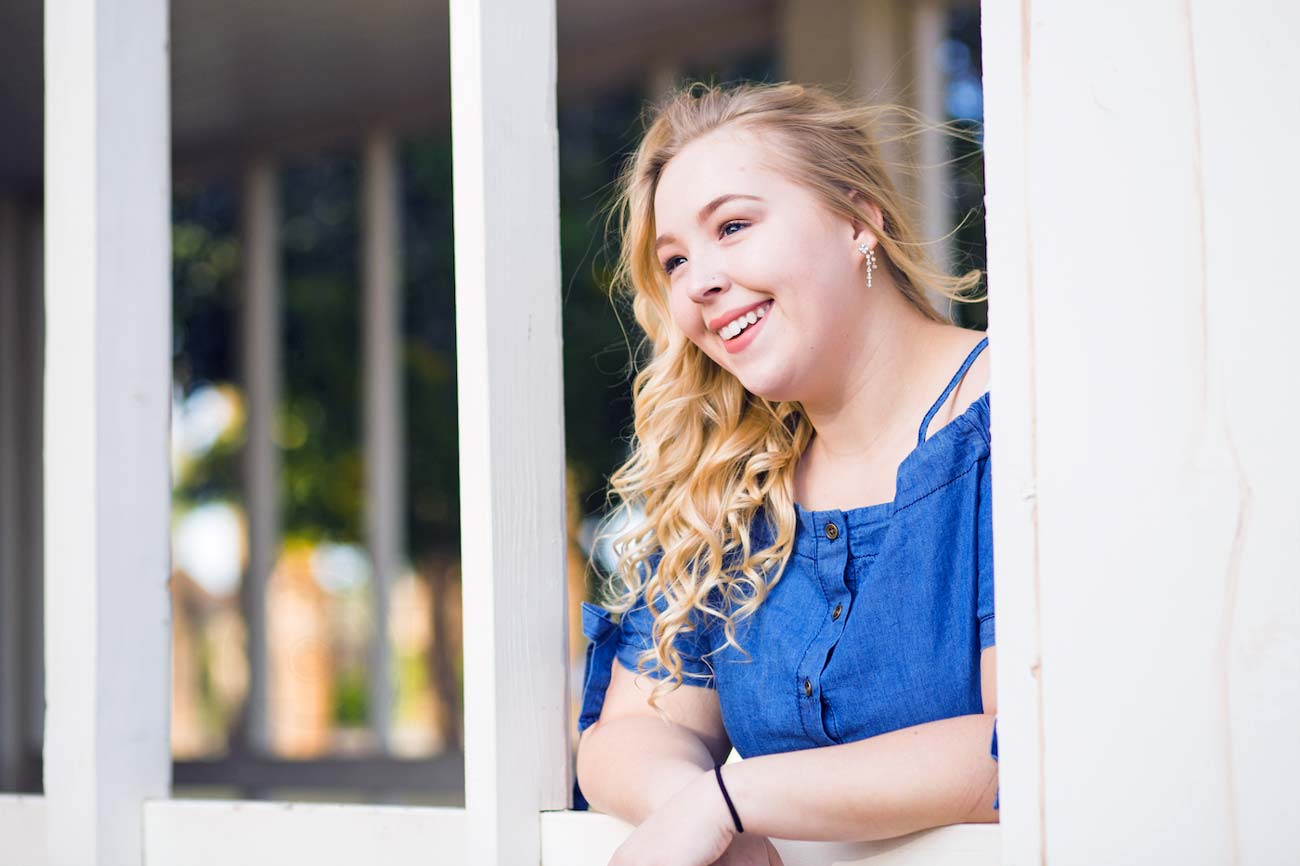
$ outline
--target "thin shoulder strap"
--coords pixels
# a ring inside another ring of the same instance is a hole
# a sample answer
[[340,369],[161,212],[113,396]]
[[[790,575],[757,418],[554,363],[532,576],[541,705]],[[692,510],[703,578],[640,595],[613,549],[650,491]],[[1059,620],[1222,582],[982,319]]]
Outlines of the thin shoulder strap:
[[927,429],[932,419],[983,349],[987,346],[988,340],[987,335],[970,352],[963,363],[952,378],[938,399],[932,406],[924,417],[918,433],[918,446],[925,441]]

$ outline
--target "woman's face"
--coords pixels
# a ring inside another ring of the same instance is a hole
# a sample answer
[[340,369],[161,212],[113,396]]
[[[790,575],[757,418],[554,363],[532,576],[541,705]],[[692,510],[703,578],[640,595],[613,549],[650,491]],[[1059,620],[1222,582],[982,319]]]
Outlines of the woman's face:
[[806,401],[832,392],[862,345],[868,302],[861,242],[876,246],[875,235],[828,211],[813,194],[767,166],[772,160],[752,131],[722,128],[693,142],[665,165],[653,201],[659,263],[669,277],[671,315],[682,332],[713,360],[736,377],[748,391],[769,399]]

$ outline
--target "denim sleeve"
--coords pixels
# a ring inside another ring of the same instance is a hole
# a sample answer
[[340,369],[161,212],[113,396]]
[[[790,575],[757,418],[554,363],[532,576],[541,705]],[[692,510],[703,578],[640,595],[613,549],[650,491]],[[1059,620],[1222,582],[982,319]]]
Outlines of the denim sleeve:
[[994,588],[993,539],[992,530],[991,459],[985,459],[979,469],[980,473],[976,530],[977,582],[976,610],[978,621],[980,650],[995,645]]
[[[639,652],[652,646],[651,637],[652,616],[643,599],[616,622],[614,615],[604,607],[582,601],[583,632],[588,639],[586,651],[585,671],[578,730],[579,735],[599,719],[612,674],[612,666],[616,658],[627,670],[636,672]],[[683,685],[716,688],[712,670],[704,656],[707,643],[696,617],[697,630],[678,635],[673,644],[681,654],[683,669]],[[575,810],[586,810],[589,806],[574,776],[573,800]],[[647,674],[658,679],[667,678],[668,671],[654,659],[644,668]],[[662,610],[664,606],[661,599],[656,602],[656,610]]]
[[[638,604],[623,615],[620,622],[620,637],[616,657],[628,671],[637,672],[639,658],[642,652],[653,647],[652,631],[653,617],[643,598]],[[712,669],[705,657],[709,650],[708,642],[702,639],[698,624],[700,617],[697,613],[690,621],[697,626],[695,631],[678,633],[673,643],[681,657],[683,684],[716,688]],[[645,673],[656,679],[668,678],[668,670],[655,659],[650,659],[644,669]],[[661,598],[656,600],[655,609],[661,613],[667,603]]]

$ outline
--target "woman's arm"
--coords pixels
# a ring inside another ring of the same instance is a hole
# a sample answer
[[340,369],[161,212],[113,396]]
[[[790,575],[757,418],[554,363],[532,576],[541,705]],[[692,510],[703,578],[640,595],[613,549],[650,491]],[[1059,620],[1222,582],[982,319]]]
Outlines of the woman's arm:
[[865,841],[894,837],[927,828],[957,823],[998,821],[998,812],[992,808],[998,783],[997,762],[989,754],[994,717],[986,713],[938,720],[851,743],[752,758],[723,768],[723,779],[747,832],[784,839],[836,841]]
[[871,840],[894,837],[922,829],[956,823],[997,822],[999,813],[992,808],[998,785],[998,762],[989,755],[996,707],[996,647],[990,647],[981,653],[983,713],[934,721],[851,743],[751,758],[725,767],[722,776],[746,831],[775,838],[834,841]]
[[645,702],[652,683],[638,679],[615,660],[600,719],[582,733],[577,756],[578,781],[591,807],[636,825],[691,782],[725,758],[731,747],[723,726],[717,692],[712,689],[685,684],[659,701],[673,722],[664,723]]

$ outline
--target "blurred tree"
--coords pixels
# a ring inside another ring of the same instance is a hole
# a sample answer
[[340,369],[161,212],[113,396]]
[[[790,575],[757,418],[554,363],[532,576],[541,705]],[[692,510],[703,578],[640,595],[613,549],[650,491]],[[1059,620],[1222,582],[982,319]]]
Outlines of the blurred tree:
[[[182,400],[206,385],[231,381],[236,375],[237,358],[233,335],[236,318],[241,250],[237,233],[238,201],[231,182],[221,180],[200,186],[178,186],[173,199],[173,386],[176,397]],[[177,481],[174,497],[178,504],[190,506],[212,499],[228,499],[236,496],[239,477],[238,457],[242,430],[218,440],[203,460],[191,464]]]
[[443,550],[454,558],[459,544],[459,488],[451,141],[449,130],[409,142],[402,152],[402,188],[404,304],[403,346],[407,457],[406,478],[408,550],[413,560],[420,561]]

